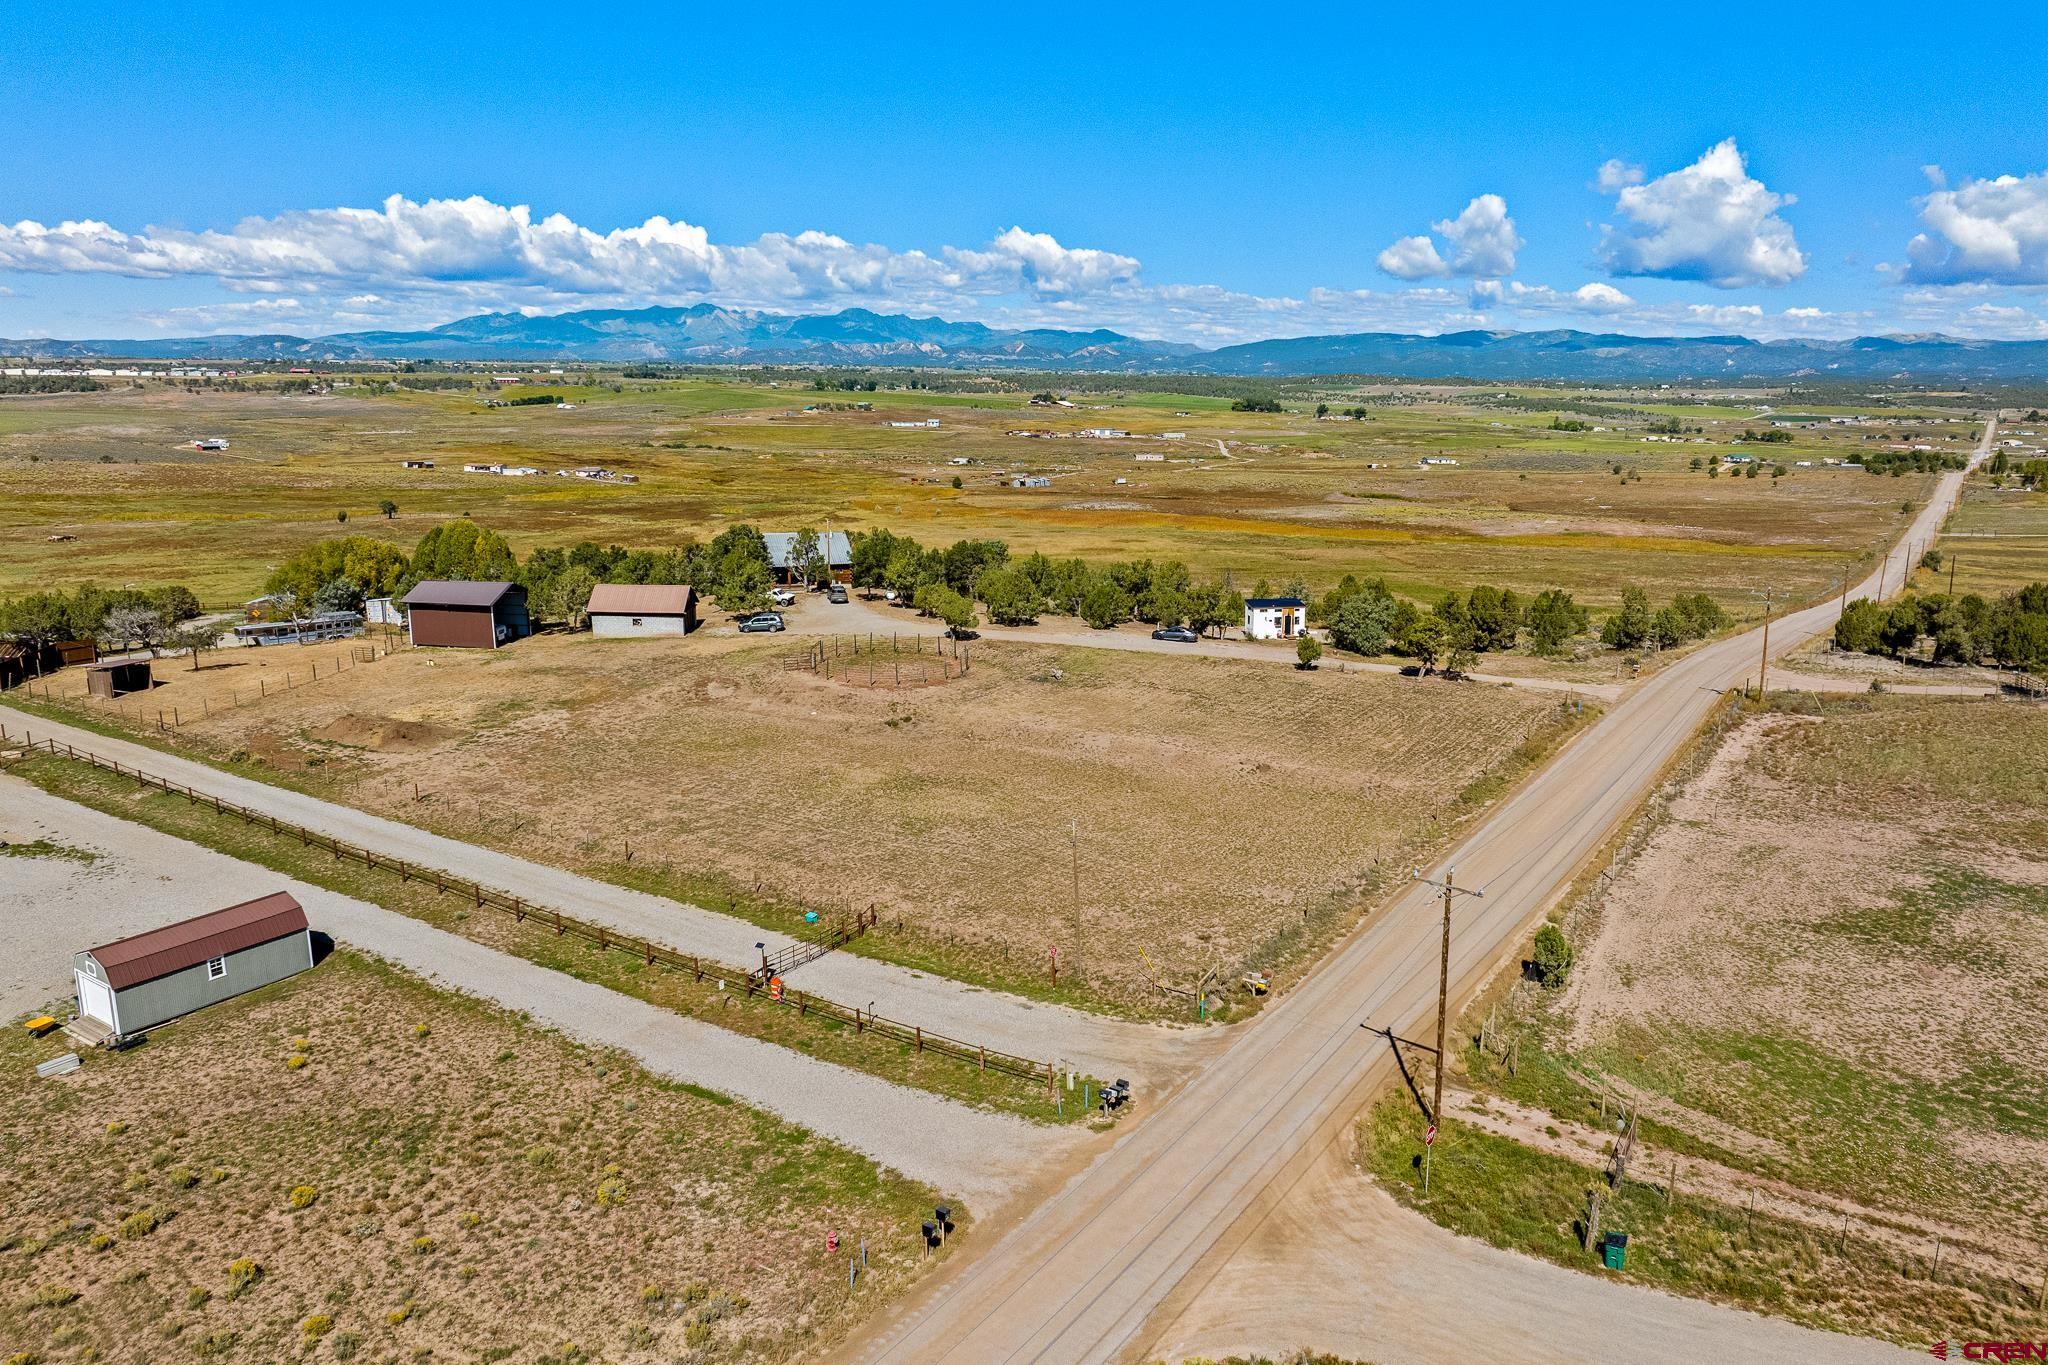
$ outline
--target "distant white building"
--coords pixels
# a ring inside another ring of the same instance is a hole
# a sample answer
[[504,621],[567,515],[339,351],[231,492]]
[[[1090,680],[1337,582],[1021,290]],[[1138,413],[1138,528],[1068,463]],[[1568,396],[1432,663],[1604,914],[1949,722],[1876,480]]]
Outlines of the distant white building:
[[1049,487],[1050,481],[1049,477],[1041,475],[1020,475],[1011,479],[1010,486],[1014,488],[1038,488]]
[[1306,604],[1298,597],[1247,598],[1243,628],[1247,638],[1258,640],[1297,638],[1306,631]]
[[1165,454],[1158,452],[1138,452],[1134,458],[1140,462],[1165,462]]
[[498,474],[504,471],[502,466],[497,464],[479,463],[471,463],[463,465],[463,472],[473,474]]
[[1429,468],[1456,467],[1460,462],[1455,458],[1435,456],[1429,456],[1420,458],[1418,463],[1421,467]]

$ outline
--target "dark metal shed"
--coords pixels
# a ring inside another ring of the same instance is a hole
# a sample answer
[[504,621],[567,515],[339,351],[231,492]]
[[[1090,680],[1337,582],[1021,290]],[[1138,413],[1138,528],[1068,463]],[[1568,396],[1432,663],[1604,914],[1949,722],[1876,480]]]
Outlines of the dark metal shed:
[[417,646],[440,647],[495,648],[532,633],[524,586],[507,582],[426,581],[415,586],[405,599],[410,641]]

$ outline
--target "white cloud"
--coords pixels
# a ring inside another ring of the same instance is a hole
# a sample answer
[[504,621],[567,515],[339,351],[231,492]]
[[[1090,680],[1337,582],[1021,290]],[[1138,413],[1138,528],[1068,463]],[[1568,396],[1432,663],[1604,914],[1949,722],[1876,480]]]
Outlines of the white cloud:
[[1471,299],[1473,307],[1507,306],[1526,313],[1553,313],[1604,314],[1617,312],[1633,307],[1635,302],[1628,294],[1606,283],[1592,282],[1570,291],[1562,291],[1546,286],[1483,279],[1472,286]]
[[1065,247],[1050,235],[1011,228],[980,249],[945,248],[938,256],[853,243],[826,232],[770,233],[743,245],[715,244],[703,228],[661,216],[601,234],[556,213],[537,219],[525,205],[504,206],[479,197],[416,202],[394,194],[378,209],[307,210],[244,220],[228,230],[193,232],[153,227],[133,234],[96,220],[0,225],[0,269],[39,273],[94,273],[146,278],[206,277],[238,292],[286,292],[316,286],[411,288],[438,285],[456,292],[481,284],[561,295],[719,296],[740,303],[845,299],[927,291],[1075,295],[1136,281],[1138,261],[1106,251]]
[[1447,274],[1446,266],[1429,237],[1421,235],[1402,237],[1379,253],[1376,264],[1384,272],[1399,279],[1414,280]]
[[1501,195],[1484,194],[1472,199],[1457,217],[1434,222],[1431,229],[1445,239],[1449,254],[1440,253],[1431,238],[1421,235],[1402,237],[1379,254],[1376,261],[1381,270],[1398,278],[1413,280],[1437,276],[1458,276],[1472,278],[1499,278],[1512,273],[1522,241]]
[[1937,188],[1917,201],[1922,222],[1930,231],[1917,234],[1908,245],[1904,279],[1917,285],[1994,284],[2027,286],[2048,284],[2048,172],[2023,176],[2001,176],[1992,180],[1967,180],[1958,188]]
[[1595,186],[1601,193],[1614,194],[1626,187],[1641,184],[1646,177],[1643,166],[1626,162],[1618,158],[1612,158],[1602,163],[1596,174]]
[[[1792,195],[1774,193],[1748,174],[1743,157],[1732,138],[1712,147],[1694,164],[1643,183],[1617,186],[1616,212],[1623,221],[1603,227],[1598,256],[1611,274],[1699,281],[1723,288],[1779,286],[1801,277],[1807,264],[1789,223],[1776,212],[1796,201]],[[1603,185],[1608,179],[1607,167],[1602,168]]]

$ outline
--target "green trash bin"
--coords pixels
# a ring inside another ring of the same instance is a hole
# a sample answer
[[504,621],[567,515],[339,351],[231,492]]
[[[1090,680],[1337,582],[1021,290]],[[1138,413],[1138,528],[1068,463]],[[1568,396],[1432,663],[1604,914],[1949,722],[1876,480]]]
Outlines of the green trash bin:
[[1603,1261],[1606,1268],[1613,1270],[1621,1270],[1625,1268],[1627,1255],[1628,1233],[1609,1233],[1603,1239]]

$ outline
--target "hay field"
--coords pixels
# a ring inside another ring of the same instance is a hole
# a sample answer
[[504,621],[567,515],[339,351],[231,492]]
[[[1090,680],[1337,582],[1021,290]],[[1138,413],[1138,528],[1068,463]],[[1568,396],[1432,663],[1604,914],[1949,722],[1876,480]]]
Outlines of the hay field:
[[[1985,480],[1973,478],[1936,544],[1944,555],[1956,558],[1953,582],[1957,593],[1976,592],[1992,598],[2035,582],[2048,581],[2048,493],[1992,489]],[[1947,591],[1950,580],[1948,564],[1938,572],[1916,570],[1912,586],[1922,591]]]
[[[1147,1011],[1164,1007],[1149,981],[1155,968],[1186,987],[1200,971],[1257,960],[1308,921],[1325,936],[1353,913],[1359,895],[1497,789],[1488,776],[1527,759],[1574,720],[1555,700],[1515,689],[1039,645],[978,643],[967,678],[918,690],[854,687],[784,667],[797,647],[701,636],[684,643],[541,635],[495,655],[413,650],[185,727],[178,740],[259,764],[290,781],[384,814],[601,875],[707,897],[735,891],[829,907],[882,907],[881,948],[968,978],[1000,982],[1048,976],[1052,947],[1100,999]],[[1078,953],[1073,904],[1076,827],[1082,908]],[[178,672],[150,704],[175,704]],[[661,869],[709,881],[660,883]]]
[[[1818,595],[1899,523],[1898,502],[1924,493],[1924,482],[1810,468],[1782,480],[1710,479],[1687,468],[1690,458],[1729,453],[1755,409],[1604,394],[1606,431],[1553,432],[1550,417],[1590,401],[1569,391],[1420,388],[1359,421],[1318,419],[1298,406],[1279,414],[1233,413],[1221,398],[1140,392],[1081,396],[1076,410],[1026,407],[1022,392],[961,394],[899,389],[864,396],[873,412],[802,410],[856,396],[766,385],[733,377],[560,388],[578,407],[485,408],[476,394],[343,390],[322,394],[134,389],[0,400],[0,592],[51,582],[188,582],[211,604],[245,600],[296,545],[345,530],[411,544],[433,521],[468,512],[507,535],[519,551],[586,538],[659,547],[731,525],[886,527],[931,541],[999,535],[1019,553],[1183,559],[1200,573],[1326,586],[1347,573],[1386,575],[1398,590],[1422,597],[1488,580],[1529,592],[1560,585],[1601,606],[1633,579],[1659,597],[1702,587],[1747,612],[1749,583]],[[1867,429],[1801,428],[1772,458],[1846,457],[1909,433],[1944,448],[1967,449],[1974,427],[1877,408],[1884,425]],[[1697,444],[1645,442],[1648,421],[1676,414],[1705,428]],[[551,471],[591,463],[640,477],[634,486],[555,478]],[[551,472],[535,479],[462,474],[464,462],[518,462]],[[183,444],[200,435],[229,437],[229,452],[201,455]],[[1007,488],[1016,471],[1050,475],[1047,489]],[[1429,454],[1459,459],[1457,468],[1420,469]],[[1327,399],[1336,407],[1365,393],[1332,386]],[[1078,434],[1104,426],[1131,433],[1113,441]],[[889,421],[930,419],[938,429],[897,430]],[[434,459],[431,472],[400,469],[406,457]],[[387,497],[401,510],[389,521],[377,509]]]
[[[918,1215],[929,1216],[929,1192],[815,1136],[716,1096],[657,1080],[625,1060],[525,1026],[513,1017],[343,950],[308,974],[208,1010],[203,1019],[161,1030],[135,1052],[90,1055],[81,1073],[57,1082],[36,1080],[30,1064],[64,1050],[60,1038],[33,1040],[11,1025],[0,1042],[8,1095],[0,1116],[0,1340],[24,1359],[141,1363],[193,1358],[256,1365],[296,1358],[563,1361],[704,1358],[780,1361],[847,1328],[920,1274]],[[867,1238],[872,1279],[849,1300],[843,1256],[825,1250],[828,1229],[848,1248]],[[234,1265],[246,1259],[261,1271],[237,1293]]]

